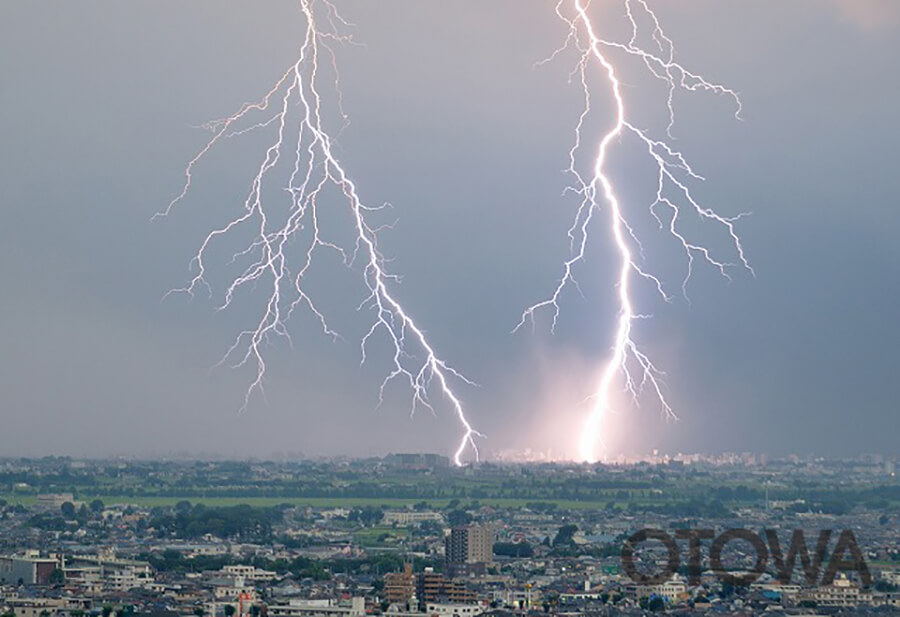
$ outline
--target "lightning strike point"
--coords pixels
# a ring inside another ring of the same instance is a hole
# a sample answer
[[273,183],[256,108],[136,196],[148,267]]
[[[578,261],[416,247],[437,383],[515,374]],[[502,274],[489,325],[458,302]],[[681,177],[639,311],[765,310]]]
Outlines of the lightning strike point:
[[[555,11],[569,31],[564,43],[543,64],[572,48],[579,58],[572,76],[577,79],[583,94],[584,106],[576,124],[574,142],[569,154],[569,172],[575,183],[570,189],[581,197],[569,235],[572,255],[563,263],[563,273],[550,297],[525,309],[515,330],[529,321],[533,324],[537,311],[548,308],[552,313],[551,331],[555,329],[560,315],[560,297],[569,286],[577,287],[572,271],[584,259],[594,214],[602,215],[606,206],[607,227],[619,260],[615,286],[618,313],[612,338],[612,346],[577,443],[579,460],[593,464],[600,457],[603,420],[613,409],[610,399],[615,384],[620,380],[635,405],[647,389],[667,418],[677,418],[664,391],[663,374],[635,342],[632,330],[635,321],[647,317],[635,310],[631,286],[640,279],[649,283],[667,303],[672,300],[661,280],[643,266],[643,250],[606,168],[611,146],[630,136],[646,147],[648,159],[655,165],[657,189],[654,202],[649,205],[652,216],[678,243],[686,255],[686,272],[680,288],[685,298],[696,260],[711,266],[727,279],[734,264],[714,255],[712,251],[682,233],[682,220],[689,215],[718,225],[727,235],[735,251],[737,265],[753,273],[734,224],[744,214],[727,218],[697,203],[688,184],[704,179],[693,170],[684,156],[665,141],[654,139],[630,122],[620,80],[610,52],[637,57],[652,76],[666,85],[667,137],[671,138],[676,119],[674,99],[677,90],[701,91],[729,97],[735,105],[735,116],[740,118],[741,100],[734,90],[713,82],[675,62],[675,48],[647,0],[624,0],[625,15],[632,30],[627,44],[601,38],[588,12],[589,0],[558,0]],[[593,110],[588,69],[597,66],[605,76],[609,92],[614,102],[614,125],[599,140],[589,176],[578,171],[585,142],[585,122]],[[648,50],[640,45],[642,20],[653,25],[649,34],[656,48]],[[671,211],[667,226],[657,211],[660,207]]]

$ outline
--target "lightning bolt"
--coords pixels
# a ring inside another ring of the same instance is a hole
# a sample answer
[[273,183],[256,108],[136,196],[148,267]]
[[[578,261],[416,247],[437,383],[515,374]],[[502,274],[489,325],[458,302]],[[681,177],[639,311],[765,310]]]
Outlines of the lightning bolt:
[[[704,91],[730,97],[736,106],[735,116],[740,118],[741,100],[734,90],[709,81],[675,61],[674,45],[646,0],[625,0],[625,15],[631,28],[631,39],[626,43],[607,40],[600,36],[589,14],[590,0],[558,0],[555,13],[568,27],[567,40],[545,62],[550,61],[567,49],[574,49],[580,58],[571,76],[578,76],[584,99],[584,106],[576,124],[574,143],[569,153],[569,172],[574,179],[573,189],[581,200],[569,232],[571,255],[563,264],[563,273],[551,296],[524,310],[516,331],[527,322],[534,324],[535,313],[543,309],[552,310],[552,331],[559,319],[561,294],[568,287],[578,285],[574,277],[574,267],[584,259],[592,221],[603,205],[607,206],[608,226],[619,260],[616,288],[618,311],[610,356],[603,367],[599,385],[592,397],[592,407],[584,423],[578,442],[579,458],[587,463],[596,461],[602,448],[600,436],[603,418],[612,410],[611,396],[618,379],[636,406],[643,391],[649,390],[667,418],[676,418],[675,413],[666,396],[663,381],[664,375],[636,343],[633,330],[636,321],[647,316],[636,311],[632,296],[632,284],[640,280],[647,281],[668,303],[673,300],[660,279],[643,266],[642,248],[606,169],[610,151],[614,144],[630,136],[643,145],[657,172],[656,198],[648,208],[662,230],[666,229],[685,251],[687,271],[680,288],[687,300],[687,287],[697,259],[713,267],[730,280],[729,269],[737,265],[753,273],[734,225],[743,214],[728,218],[700,205],[691,192],[689,183],[704,179],[692,169],[683,155],[664,140],[654,139],[630,121],[620,79],[609,52],[615,51],[638,58],[653,77],[663,82],[667,87],[668,139],[675,123],[674,95],[679,90]],[[615,109],[614,124],[601,138],[588,175],[578,170],[586,120],[592,111],[592,93],[587,72],[591,67],[598,67],[605,76]],[[690,215],[718,225],[728,236],[734,248],[735,262],[724,261],[698,242],[690,239],[680,230],[683,218]],[[649,51],[640,45],[642,20],[652,25],[650,34],[654,45]]]
[[[345,118],[341,105],[339,79],[333,44],[353,42],[344,32],[349,26],[329,0],[298,0],[306,26],[298,58],[259,102],[244,104],[235,114],[205,125],[214,135],[186,167],[183,189],[158,216],[167,216],[190,191],[196,166],[220,141],[252,131],[274,127],[275,140],[268,146],[251,183],[242,214],[207,234],[191,264],[195,274],[185,287],[171,291],[193,295],[201,287],[213,291],[207,280],[207,256],[210,245],[245,228],[252,229],[254,238],[246,248],[235,254],[232,262],[251,261],[242,272],[230,281],[219,310],[229,307],[238,291],[247,286],[265,286],[269,295],[257,325],[239,333],[219,364],[228,363],[238,367],[250,364],[257,371],[246,392],[241,410],[246,410],[255,392],[263,395],[266,363],[263,346],[277,336],[292,340],[285,323],[297,309],[305,308],[316,318],[326,336],[338,337],[307,291],[304,283],[317,255],[324,251],[337,252],[349,267],[360,262],[367,295],[357,309],[369,309],[374,315],[373,323],[360,342],[361,362],[365,363],[367,347],[377,333],[384,332],[393,348],[392,364],[379,389],[379,406],[383,403],[386,386],[396,379],[407,382],[412,394],[412,414],[421,406],[434,411],[429,393],[437,390],[450,404],[463,430],[453,460],[459,466],[468,448],[478,457],[475,436],[481,436],[468,421],[462,404],[451,383],[474,384],[440,358],[426,335],[388,288],[398,277],[388,271],[378,245],[379,226],[369,224],[370,213],[381,208],[364,205],[353,181],[335,155],[333,139],[323,124],[322,59],[330,64],[340,115]],[[337,189],[351,215],[354,239],[352,248],[345,248],[323,236],[319,213],[329,189]],[[262,198],[263,188],[273,181],[273,171],[283,158],[293,165],[286,191],[291,195],[286,214]],[[305,243],[298,263],[294,264],[287,249],[291,243]],[[254,123],[248,118],[256,112],[265,117]],[[292,130],[297,134],[292,147]]]

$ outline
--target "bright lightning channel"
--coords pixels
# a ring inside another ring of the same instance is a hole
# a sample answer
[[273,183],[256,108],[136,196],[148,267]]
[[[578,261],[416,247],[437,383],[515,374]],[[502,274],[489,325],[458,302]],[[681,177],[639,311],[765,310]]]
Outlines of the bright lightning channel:
[[[378,230],[367,221],[367,213],[378,209],[363,204],[356,186],[334,154],[333,139],[323,125],[320,62],[324,56],[331,66],[340,109],[340,92],[333,44],[352,40],[340,31],[350,26],[329,0],[299,0],[299,7],[306,25],[298,58],[259,102],[245,104],[233,115],[205,125],[214,135],[186,167],[183,189],[159,216],[167,216],[190,190],[196,165],[218,142],[256,129],[277,126],[275,141],[269,145],[252,182],[241,215],[207,234],[191,264],[197,271],[186,287],[172,291],[193,294],[202,286],[212,291],[206,279],[206,255],[211,244],[241,227],[254,226],[255,239],[234,257],[235,261],[252,256],[253,262],[227,286],[220,310],[229,306],[240,287],[266,285],[270,293],[257,326],[241,332],[218,364],[237,359],[233,366],[255,365],[256,373],[246,392],[241,410],[247,409],[255,392],[263,395],[266,362],[262,347],[274,337],[291,338],[285,323],[296,309],[304,307],[314,315],[326,335],[337,336],[304,287],[304,278],[309,272],[316,254],[324,250],[337,251],[348,266],[363,262],[363,278],[369,294],[357,308],[374,312],[374,322],[361,341],[361,362],[365,362],[368,343],[381,330],[393,346],[392,366],[379,389],[379,405],[383,402],[386,386],[395,379],[406,380],[412,393],[412,413],[421,406],[434,411],[429,393],[436,390],[450,403],[463,430],[453,460],[460,466],[469,447],[477,460],[478,452],[475,437],[480,435],[467,419],[461,400],[450,385],[453,380],[475,385],[439,357],[423,331],[389,290],[388,281],[396,281],[397,276],[388,272],[378,246]],[[318,215],[327,186],[340,190],[354,221],[355,242],[352,249],[345,249],[321,235]],[[286,189],[290,196],[290,208],[283,223],[277,223],[273,207],[262,200],[263,183],[269,183],[272,171],[284,156],[293,156],[293,169]],[[304,229],[310,235],[302,261],[295,265],[290,263],[285,249],[290,242],[299,242]],[[238,129],[238,125],[254,112],[270,113],[266,120]],[[289,126],[300,126],[293,151],[287,155]]]
[[[585,104],[576,125],[574,145],[569,153],[569,169],[581,201],[569,234],[573,253],[564,263],[563,274],[550,297],[526,309],[516,329],[528,322],[534,323],[535,313],[541,309],[552,309],[552,330],[556,326],[559,315],[561,294],[570,285],[578,287],[572,271],[584,258],[593,216],[606,204],[609,218],[608,224],[619,259],[616,288],[618,311],[611,353],[605,365],[588,414],[577,442],[580,461],[597,462],[602,451],[601,431],[603,419],[611,409],[611,395],[619,379],[636,406],[643,391],[648,388],[668,418],[676,418],[675,413],[665,394],[662,379],[664,375],[636,343],[632,330],[635,321],[645,316],[636,311],[632,297],[632,283],[639,279],[647,280],[668,303],[672,300],[661,280],[645,268],[635,254],[641,255],[641,245],[627,217],[612,181],[606,171],[609,152],[614,143],[629,135],[644,145],[657,171],[657,191],[650,210],[661,229],[665,228],[681,245],[686,255],[687,272],[682,283],[682,292],[685,296],[696,257],[715,268],[730,280],[728,269],[736,265],[753,272],[735,228],[735,223],[743,214],[728,218],[700,205],[694,198],[688,185],[691,180],[701,180],[682,155],[665,141],[654,139],[630,122],[620,80],[609,53],[612,49],[639,58],[651,74],[667,85],[668,137],[675,122],[674,95],[678,89],[712,92],[732,98],[736,106],[735,116],[740,117],[741,102],[737,92],[689,71],[676,61],[674,45],[646,0],[625,0],[625,13],[631,28],[631,39],[626,43],[605,40],[600,36],[589,14],[590,0],[559,0],[555,11],[568,28],[567,40],[548,60],[572,47],[580,55],[574,74],[579,76]],[[584,124],[593,107],[587,70],[598,65],[606,77],[615,108],[615,123],[601,139],[588,178],[577,170],[584,137]],[[678,225],[687,212],[717,224],[728,234],[735,250],[738,263],[730,263],[714,256],[710,250],[685,236]],[[642,19],[651,23],[655,50],[649,51],[640,45]],[[668,208],[668,221],[657,211]]]

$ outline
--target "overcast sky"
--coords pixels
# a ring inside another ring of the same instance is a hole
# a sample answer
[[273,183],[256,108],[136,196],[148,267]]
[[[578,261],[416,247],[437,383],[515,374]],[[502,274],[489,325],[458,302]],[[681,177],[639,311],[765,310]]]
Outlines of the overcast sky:
[[[316,292],[344,339],[333,343],[306,315],[293,322],[294,349],[279,341],[269,349],[268,397],[238,415],[250,372],[212,368],[238,331],[257,321],[263,297],[249,290],[229,311],[214,311],[222,296],[160,299],[189,278],[188,264],[204,235],[238,207],[262,153],[262,136],[231,140],[197,167],[195,189],[167,220],[149,221],[180,190],[184,166],[209,137],[197,127],[261,96],[295,58],[303,25],[294,1],[12,2],[0,7],[0,419],[0,455],[289,455],[377,454],[400,450],[451,452],[459,429],[444,406],[411,418],[407,395],[398,385],[377,410],[378,385],[389,367],[383,344],[361,368],[358,343],[371,317],[352,310],[361,299],[358,274],[325,270]],[[641,310],[654,318],[638,325],[637,338],[663,370],[679,422],[666,422],[652,403],[617,413],[608,444],[617,452],[734,450],[848,455],[870,450],[898,455],[897,350],[900,346],[900,214],[896,148],[900,142],[900,4],[891,0],[674,0],[654,2],[683,63],[741,92],[744,120],[736,121],[728,100],[702,94],[677,96],[676,143],[707,179],[696,194],[723,214],[753,213],[738,226],[757,277],[737,271],[730,285],[709,269],[699,269],[689,288],[692,302],[661,303],[647,288],[637,291]],[[541,319],[534,330],[510,334],[523,308],[548,295],[559,276],[576,203],[562,195],[580,92],[568,82],[570,55],[536,68],[566,37],[550,0],[337,0],[361,45],[338,48],[344,104],[352,122],[339,136],[339,155],[369,203],[391,202],[397,225],[381,234],[382,249],[404,281],[394,289],[445,359],[481,385],[458,390],[489,454],[511,448],[571,454],[584,405],[612,339],[615,258],[603,225],[594,227],[587,260],[576,272],[585,294],[567,293],[555,335]],[[641,220],[655,179],[636,149],[623,143],[611,168],[628,209]],[[625,92],[643,127],[659,127],[665,104],[636,65],[629,65]],[[647,236],[649,263],[677,290],[685,265],[664,235]],[[596,19],[609,38],[622,38],[620,1],[602,2]],[[727,248],[713,229],[711,247]]]

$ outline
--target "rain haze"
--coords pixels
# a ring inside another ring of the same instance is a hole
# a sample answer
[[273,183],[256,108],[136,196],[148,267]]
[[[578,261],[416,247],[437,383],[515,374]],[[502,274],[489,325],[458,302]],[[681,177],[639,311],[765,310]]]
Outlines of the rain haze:
[[[238,212],[270,136],[264,130],[227,140],[195,168],[193,189],[168,217],[150,221],[181,189],[185,166],[210,137],[200,126],[262,96],[295,60],[304,25],[295,1],[8,2],[0,9],[0,341],[1,455],[276,457],[384,454],[397,451],[453,452],[460,430],[444,400],[411,416],[410,391],[395,381],[378,407],[378,388],[391,366],[386,339],[377,337],[361,367],[359,342],[371,325],[358,264],[349,269],[327,257],[309,284],[340,339],[329,338],[307,312],[289,322],[294,345],[277,338],[267,348],[266,395],[238,414],[253,370],[214,367],[240,331],[257,323],[266,290],[245,288],[230,308],[219,312],[230,255],[244,246],[224,244],[210,257],[212,296],[164,295],[189,281],[191,260],[206,234]],[[728,98],[684,91],[676,96],[675,142],[706,180],[696,190],[703,204],[727,215],[750,212],[737,226],[757,276],[737,269],[728,283],[713,268],[698,266],[684,297],[666,305],[647,286],[636,286],[642,320],[635,335],[662,370],[678,421],[665,421],[658,405],[621,406],[608,429],[612,453],[744,451],[849,455],[865,452],[900,453],[896,394],[900,340],[900,263],[897,154],[900,137],[900,5],[890,0],[681,0],[654,4],[685,65],[740,92],[744,110],[739,121]],[[552,293],[569,251],[567,234],[578,202],[563,191],[582,92],[569,79],[576,58],[565,53],[541,65],[567,37],[548,0],[337,1],[357,44],[335,46],[348,125],[331,116],[338,154],[368,204],[391,203],[379,216],[381,250],[401,279],[392,288],[444,359],[479,385],[457,387],[485,455],[527,450],[571,457],[589,396],[612,344],[616,256],[602,222],[593,227],[586,260],[575,269],[584,296],[568,289],[554,334],[547,313],[513,335],[523,309]],[[642,221],[655,190],[655,172],[633,144],[621,143],[609,164],[624,203]],[[665,133],[665,93],[637,62],[625,61],[622,76],[627,100],[645,127]],[[645,220],[647,263],[676,291],[685,273],[684,255]],[[627,38],[620,1],[595,2],[599,27],[610,38]],[[590,129],[598,136],[611,105],[598,95]],[[720,236],[710,235],[710,248],[728,252]]]

